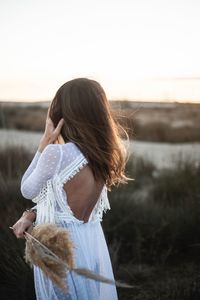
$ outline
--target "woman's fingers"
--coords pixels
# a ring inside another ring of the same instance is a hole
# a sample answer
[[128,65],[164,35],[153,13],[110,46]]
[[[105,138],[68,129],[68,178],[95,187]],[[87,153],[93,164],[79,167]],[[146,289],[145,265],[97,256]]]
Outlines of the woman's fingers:
[[49,119],[50,109],[50,105],[47,112],[47,116],[46,119]]
[[54,128],[54,124],[52,120],[50,119],[52,118],[47,118],[46,121],[46,126],[50,126]]
[[60,120],[54,131],[54,133],[56,136],[57,137],[59,135],[63,125],[64,125],[64,119],[63,118],[61,119]]
[[11,227],[10,227],[13,231],[13,232],[18,239],[23,238],[24,238],[24,232],[27,230],[29,230],[29,228],[32,229],[32,222],[28,221],[19,221],[16,223]]
[[13,228],[12,226],[13,232],[18,239],[20,238],[24,238],[24,230],[22,228],[18,228],[13,226]]
[[61,129],[64,124],[64,120],[65,119],[61,118],[56,128],[56,130],[61,130]]
[[24,230],[23,232],[19,231],[18,230],[15,234],[18,239],[20,239],[24,238]]
[[61,119],[60,120],[57,125],[55,129],[52,119],[51,121],[51,118],[48,118],[46,121],[46,123],[44,135],[44,139],[49,142],[46,144],[53,143],[54,143],[58,137],[60,133],[62,127],[64,123],[64,119],[63,118]]
[[23,238],[23,234],[24,230],[21,228],[16,228],[16,230],[14,230],[14,234],[15,234],[17,238]]
[[31,233],[33,229],[33,225],[31,225],[26,231],[29,233]]

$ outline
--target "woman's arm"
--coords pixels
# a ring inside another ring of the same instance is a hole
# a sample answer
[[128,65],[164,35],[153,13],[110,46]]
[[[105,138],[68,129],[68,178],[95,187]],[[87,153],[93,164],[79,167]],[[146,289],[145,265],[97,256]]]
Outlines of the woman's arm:
[[[57,139],[60,133],[62,127],[64,123],[63,117],[59,122],[56,128],[54,126],[52,121],[49,117],[49,108],[46,120],[45,131],[40,141],[38,149],[31,163],[22,178],[21,183],[21,190],[22,194],[25,198],[32,199],[37,196],[45,182],[54,175],[57,171],[59,167],[60,157],[60,150],[59,145],[52,145]],[[17,238],[24,238],[24,231],[29,230],[33,226],[32,222],[33,223],[36,217],[36,211],[30,212],[25,211],[19,220],[12,227],[15,234]]]
[[29,175],[21,183],[21,192],[24,197],[28,199],[32,199],[36,197],[39,193],[42,188],[49,179],[50,179],[58,172],[60,163],[61,156],[61,152],[60,145],[55,144],[50,144],[44,149],[39,158],[36,166]]
[[33,171],[35,168],[37,164],[39,158],[41,154],[41,152],[39,152],[38,149],[34,156],[30,164],[24,174],[21,180],[21,184],[23,184],[23,183]]
[[59,145],[52,145],[57,139],[60,134],[60,132],[64,123],[63,117],[59,122],[55,129],[53,122],[49,117],[49,108],[48,110],[46,121],[45,130],[39,144],[38,149],[30,165],[23,176],[21,182],[21,192],[24,197],[28,199],[32,199],[38,195],[44,183],[54,175],[56,171],[56,166],[59,162],[59,149],[55,149],[53,148]]

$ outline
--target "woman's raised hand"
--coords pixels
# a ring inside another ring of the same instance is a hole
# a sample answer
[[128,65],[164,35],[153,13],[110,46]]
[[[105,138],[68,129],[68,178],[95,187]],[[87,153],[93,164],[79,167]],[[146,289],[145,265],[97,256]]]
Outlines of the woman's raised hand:
[[62,127],[64,123],[64,119],[62,117],[55,129],[53,122],[49,116],[49,114],[50,106],[47,113],[47,115],[45,129],[44,133],[40,141],[39,148],[38,146],[38,151],[42,152],[45,147],[49,144],[50,144],[54,143],[57,139],[61,131]]

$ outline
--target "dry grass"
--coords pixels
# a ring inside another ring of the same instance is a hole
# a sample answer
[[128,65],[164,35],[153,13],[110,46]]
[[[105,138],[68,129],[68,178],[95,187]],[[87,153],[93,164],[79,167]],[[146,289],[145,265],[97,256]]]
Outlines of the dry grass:
[[114,281],[90,270],[85,268],[76,268],[74,260],[74,246],[71,238],[67,229],[62,228],[58,227],[54,224],[40,224],[32,229],[31,234],[27,232],[25,234],[26,241],[25,256],[26,261],[37,266],[41,268],[45,275],[51,279],[57,286],[66,291],[68,290],[66,279],[67,273],[72,271],[79,275],[95,280],[110,284],[116,284],[116,286],[126,288],[132,288],[133,286],[118,281]]
[[37,266],[41,268],[44,273],[56,284],[62,289],[67,290],[66,281],[66,277],[67,271],[74,268],[74,259],[73,254],[74,246],[70,237],[69,233],[66,229],[60,228],[53,224],[41,224],[34,227],[30,235],[26,235],[27,242],[26,243],[25,255],[26,261]]
[[126,128],[129,133],[130,137],[139,140],[147,141],[168,142],[176,143],[181,142],[187,142],[200,141],[200,105],[196,104],[177,104],[171,107],[165,107],[164,105],[159,107],[143,106],[141,102],[141,104],[137,106],[129,103],[128,107],[121,101],[121,108],[118,107],[113,110],[113,113],[118,121],[122,125]]
[[[131,160],[128,166],[128,175],[134,177],[135,181],[112,191],[109,195],[112,211],[106,214],[103,222],[104,230],[109,248],[116,278],[120,278],[128,283],[137,285],[139,289],[119,289],[119,300],[200,300],[200,257],[199,253],[200,237],[200,165],[181,164],[177,170],[166,170],[154,177],[154,165],[140,160],[136,162]],[[20,176],[16,177],[16,170],[22,170],[17,174],[22,174],[26,165],[30,162],[30,157],[24,153],[24,161],[20,158],[22,154],[16,148],[14,152],[6,150],[0,153],[1,172],[0,189],[0,225],[1,229],[0,234],[1,245],[0,250],[1,261],[0,266],[0,298],[4,300],[34,299],[34,291],[32,273],[23,259],[24,241],[18,241],[7,228],[15,222],[25,208],[31,205],[30,201],[24,199],[20,193]],[[148,189],[151,185],[151,189],[144,200],[142,194]],[[135,201],[136,194],[142,196]],[[12,162],[8,165],[9,157]]]
[[13,128],[21,130],[41,131],[44,130],[46,116],[47,112],[47,108],[40,107],[36,104],[35,106],[26,107],[14,106],[0,106],[0,127],[3,128]]
[[[151,141],[170,142],[174,143],[181,142],[200,142],[200,105],[196,104],[176,104],[167,106],[162,104],[158,107],[154,106],[152,107],[142,103],[137,105],[132,102],[128,102],[118,101],[118,105],[114,100],[111,104],[114,116],[119,122],[122,125],[128,130],[130,137],[138,140]],[[27,106],[21,106],[18,104],[13,104],[13,106],[0,103],[0,128],[11,128],[36,131],[42,131],[44,130],[47,108],[43,107],[38,104]]]

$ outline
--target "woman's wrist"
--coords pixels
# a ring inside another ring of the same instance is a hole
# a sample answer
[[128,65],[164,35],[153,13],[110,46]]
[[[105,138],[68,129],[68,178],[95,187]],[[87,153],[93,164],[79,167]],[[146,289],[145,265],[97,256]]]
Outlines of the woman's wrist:
[[34,222],[36,218],[36,209],[30,210],[32,209],[28,210],[27,210],[23,212],[22,217],[22,218],[27,220],[31,222]]
[[48,138],[42,137],[42,139],[40,141],[37,151],[42,152],[49,143],[50,142],[46,139]]

